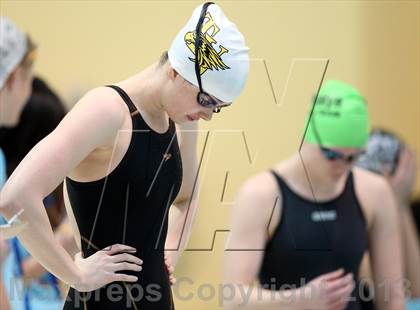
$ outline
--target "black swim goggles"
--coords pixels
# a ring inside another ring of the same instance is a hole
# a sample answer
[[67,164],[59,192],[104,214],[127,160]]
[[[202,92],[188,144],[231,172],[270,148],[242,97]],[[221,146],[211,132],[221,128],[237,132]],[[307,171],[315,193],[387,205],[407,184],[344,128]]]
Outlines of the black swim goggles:
[[202,44],[202,35],[201,31],[202,27],[207,11],[208,6],[215,3],[211,2],[206,2],[203,6],[196,28],[195,49],[195,71],[198,84],[199,88],[199,91],[197,95],[197,101],[201,106],[208,107],[212,108],[214,113],[219,113],[222,107],[228,106],[231,104],[221,104],[219,103],[207,93],[203,90],[202,85],[200,70],[200,65],[201,59],[200,55],[199,50]]
[[356,161],[361,155],[365,153],[364,151],[359,151],[355,153],[349,155],[345,155],[345,154],[339,151],[324,147],[320,146],[320,149],[323,155],[327,160],[331,161],[340,160],[345,161],[345,162],[350,164]]

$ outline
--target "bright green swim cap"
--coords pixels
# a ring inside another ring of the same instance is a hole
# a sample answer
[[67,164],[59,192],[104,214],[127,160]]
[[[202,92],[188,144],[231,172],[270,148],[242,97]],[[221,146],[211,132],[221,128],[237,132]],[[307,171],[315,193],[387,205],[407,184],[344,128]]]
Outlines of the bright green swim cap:
[[[305,141],[310,143],[319,144],[325,147],[340,147],[363,148],[367,143],[369,132],[369,118],[366,104],[364,98],[360,95],[358,91],[351,86],[339,81],[331,80],[324,83],[319,92],[312,114],[309,114],[310,119],[308,127],[305,136]],[[307,118],[306,124],[308,124]]]

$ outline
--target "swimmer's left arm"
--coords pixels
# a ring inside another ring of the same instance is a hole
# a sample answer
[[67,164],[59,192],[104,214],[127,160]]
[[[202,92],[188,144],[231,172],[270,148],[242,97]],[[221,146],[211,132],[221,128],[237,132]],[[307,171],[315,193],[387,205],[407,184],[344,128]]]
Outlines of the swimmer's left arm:
[[396,202],[389,186],[384,179],[380,178],[375,179],[375,188],[369,191],[367,202],[370,204],[373,211],[372,223],[369,232],[370,255],[374,281],[375,285],[375,304],[378,309],[404,309],[404,285],[402,262],[402,249],[400,231],[398,223],[398,212]]
[[177,126],[177,137],[181,154],[183,169],[182,185],[178,194],[169,213],[169,222],[168,233],[165,246],[167,258],[171,265],[175,266],[179,258],[189,239],[195,215],[198,205],[198,199],[197,195],[198,189],[197,175],[198,171],[197,148],[197,140],[198,122],[189,122]]

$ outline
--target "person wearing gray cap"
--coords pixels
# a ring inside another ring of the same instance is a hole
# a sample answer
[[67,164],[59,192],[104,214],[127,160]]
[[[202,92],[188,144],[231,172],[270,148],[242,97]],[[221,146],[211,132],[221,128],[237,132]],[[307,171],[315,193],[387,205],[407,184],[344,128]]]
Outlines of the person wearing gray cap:
[[[197,119],[211,120],[213,114],[230,105],[242,92],[248,75],[249,59],[244,37],[217,4],[207,3],[197,7],[188,21],[175,38],[168,52],[163,54],[161,60],[126,80],[90,91],[81,99],[52,133],[33,148],[11,175],[0,196],[0,212],[9,218],[20,212],[21,229],[15,233],[27,249],[46,269],[71,286],[64,309],[153,309],[166,310],[173,309],[169,263],[175,264],[182,249],[188,240],[197,203],[197,181],[198,165],[196,151]],[[64,179],[66,207],[81,251],[74,261],[54,238],[41,200]]]
[[34,61],[36,53],[36,48],[29,36],[25,34],[8,18],[4,16],[0,16],[0,126],[11,127],[17,124],[23,108],[30,95],[33,75],[32,74],[32,65]]
[[[10,305],[8,299],[5,286],[3,282],[0,277],[0,309],[4,310],[8,310],[10,309]],[[7,255],[8,251],[8,246],[6,241],[3,237],[1,233],[0,234],[0,269],[2,266],[2,264]],[[6,179],[5,166],[6,168],[5,161],[1,152],[0,153],[0,190]]]
[[[21,113],[30,95],[33,76],[32,71],[32,66],[35,58],[36,48],[29,36],[25,34],[8,18],[4,16],[0,16],[0,127],[13,127],[18,123]],[[0,147],[0,174],[5,174],[5,170],[6,172],[4,155]]]
[[[420,245],[410,204],[411,197],[414,192],[417,172],[415,151],[393,132],[383,129],[375,128],[370,134],[365,154],[360,157],[356,164],[358,166],[383,176],[387,179],[399,206],[399,217],[402,242],[402,249],[403,257],[406,294],[406,309],[420,309]],[[368,253],[365,254],[361,270],[362,277],[369,280],[367,284],[371,284],[372,270]],[[373,287],[369,288],[373,291]]]

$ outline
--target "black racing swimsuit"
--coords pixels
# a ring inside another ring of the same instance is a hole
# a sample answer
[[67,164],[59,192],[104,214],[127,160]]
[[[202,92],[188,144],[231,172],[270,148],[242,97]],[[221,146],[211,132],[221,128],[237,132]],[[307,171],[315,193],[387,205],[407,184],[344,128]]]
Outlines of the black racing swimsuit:
[[127,105],[132,116],[132,132],[130,144],[127,151],[119,165],[105,178],[90,182],[79,182],[66,178],[68,195],[81,236],[83,257],[87,257],[104,248],[117,243],[129,245],[137,249],[136,255],[144,261],[140,272],[122,271],[139,277],[136,283],[123,282],[114,282],[93,292],[81,293],[71,288],[63,309],[119,309],[153,309],[166,310],[173,309],[173,300],[167,271],[164,260],[164,246],[167,234],[169,209],[180,188],[182,179],[182,163],[176,135],[175,125],[171,119],[168,131],[161,134],[154,131],[147,125],[131,100],[123,90],[115,86],[108,86],[117,91]]
[[282,212],[280,221],[272,237],[267,244],[265,253],[259,275],[260,283],[264,288],[277,290],[301,287],[316,277],[343,267],[346,273],[352,272],[356,281],[356,286],[346,309],[360,309],[360,287],[358,281],[359,267],[364,253],[368,246],[368,237],[365,219],[355,193],[352,172],[348,177],[343,191],[337,198],[324,202],[316,202],[308,200],[298,195],[289,187],[281,176],[272,172],[276,179],[282,195]]

